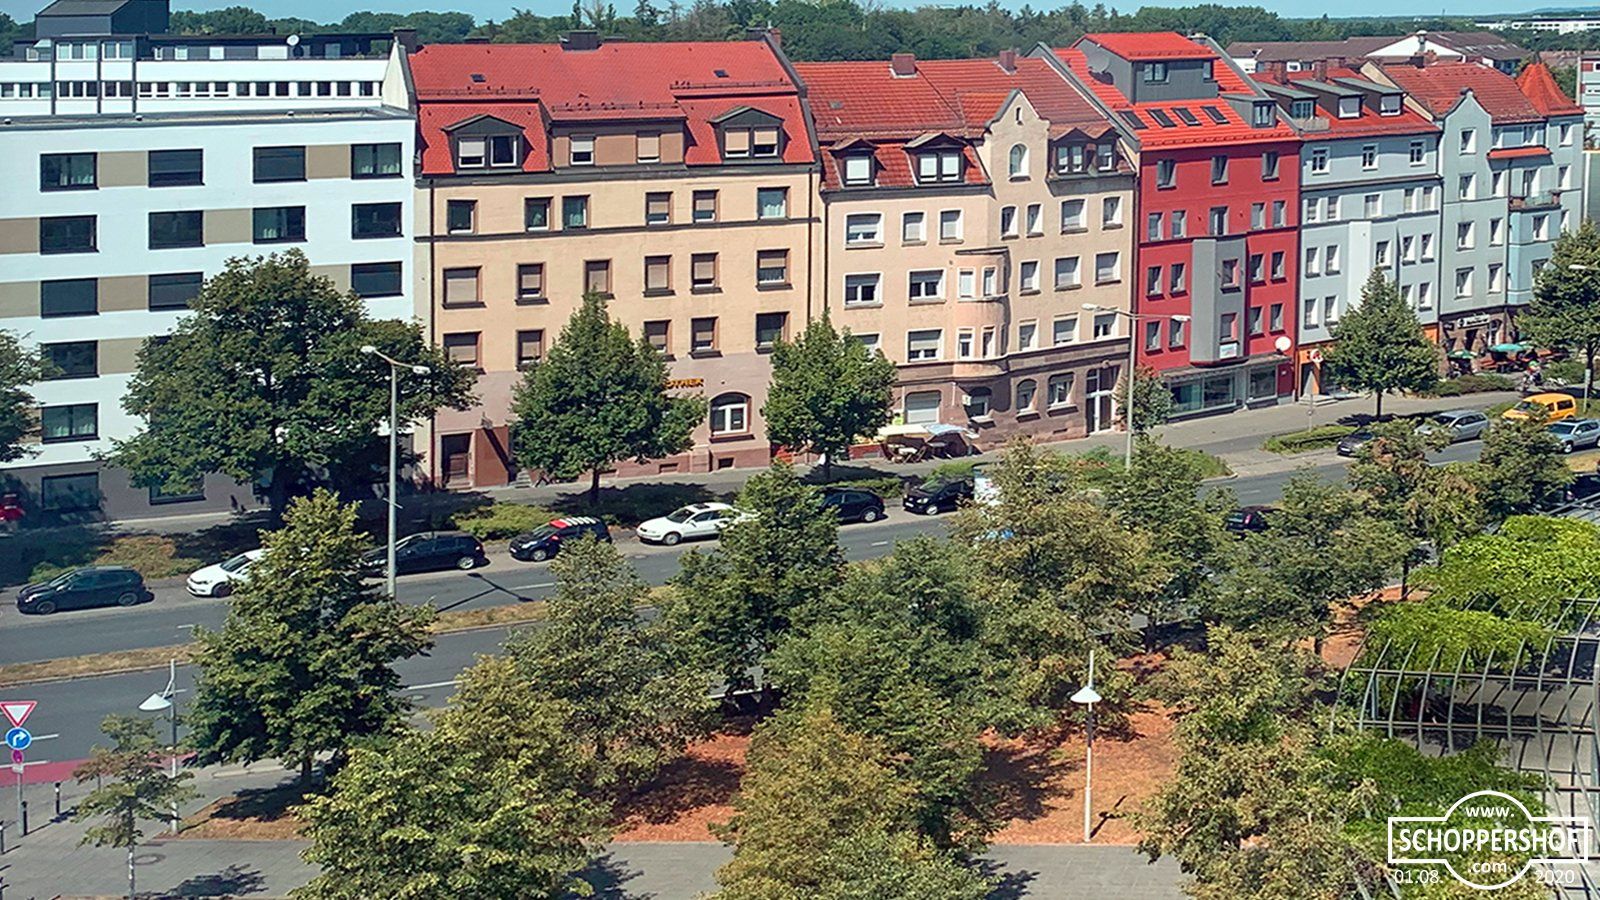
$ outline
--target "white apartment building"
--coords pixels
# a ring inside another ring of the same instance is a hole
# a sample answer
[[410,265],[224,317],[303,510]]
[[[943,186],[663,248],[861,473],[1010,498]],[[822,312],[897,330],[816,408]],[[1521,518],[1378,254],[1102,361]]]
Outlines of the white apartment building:
[[97,24],[106,34],[53,34],[85,20],[73,10],[119,8],[113,4],[59,0],[50,7],[69,21],[0,63],[0,212],[0,326],[40,349],[60,373],[31,389],[39,404],[39,427],[31,455],[0,467],[0,490],[19,491],[35,520],[138,516],[156,504],[184,504],[186,513],[252,503],[250,488],[216,476],[179,497],[131,486],[127,475],[97,461],[115,439],[132,435],[140,425],[120,405],[144,341],[172,330],[206,279],[229,260],[300,248],[318,273],[367,298],[374,316],[412,317],[414,118],[409,114],[396,48],[374,47],[372,40],[185,37],[116,34],[110,18]]

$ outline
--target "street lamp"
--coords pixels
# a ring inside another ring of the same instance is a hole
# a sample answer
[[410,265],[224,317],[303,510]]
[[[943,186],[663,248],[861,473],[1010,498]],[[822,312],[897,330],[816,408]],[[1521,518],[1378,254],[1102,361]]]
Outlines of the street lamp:
[[[1585,384],[1584,403],[1586,415],[1591,402],[1593,383],[1593,377],[1592,360],[1586,354],[1585,361]],[[1600,266],[1573,263],[1567,265],[1567,270],[1575,272],[1600,272]]]
[[[175,780],[178,775],[178,748],[177,715],[174,697],[176,692],[176,659],[172,659],[169,664],[169,682],[162,692],[152,694],[138,705],[139,710],[147,712],[167,712],[171,727],[171,737],[170,774]],[[179,828],[179,818],[177,805],[175,800],[172,810],[171,831],[176,834]]]
[[1128,369],[1125,376],[1126,388],[1125,423],[1126,427],[1125,470],[1131,472],[1133,459],[1134,441],[1134,426],[1133,419],[1137,340],[1136,329],[1132,324],[1142,320],[1166,318],[1179,322],[1190,322],[1192,317],[1185,315],[1164,316],[1141,314],[1117,307],[1110,307],[1092,303],[1086,303],[1081,306],[1084,310],[1110,312],[1126,317],[1130,320]]
[[1085,706],[1087,715],[1086,728],[1086,756],[1084,802],[1083,807],[1083,839],[1086,844],[1091,841],[1092,831],[1091,813],[1092,807],[1092,747],[1094,731],[1094,705],[1102,700],[1101,696],[1094,690],[1094,649],[1090,650],[1087,684],[1070,698],[1072,702]]
[[396,594],[397,488],[398,448],[398,377],[400,370],[405,369],[416,375],[428,375],[431,371],[427,366],[404,364],[388,356],[369,344],[359,348],[363,354],[376,356],[388,364],[390,373],[390,404],[389,427],[390,433],[386,565],[386,586],[388,595],[393,598]]

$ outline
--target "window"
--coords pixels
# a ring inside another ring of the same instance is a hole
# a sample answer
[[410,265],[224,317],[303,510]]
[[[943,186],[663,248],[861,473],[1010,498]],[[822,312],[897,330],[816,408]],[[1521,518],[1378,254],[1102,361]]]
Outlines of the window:
[[1224,155],[1213,155],[1211,158],[1211,182],[1215,185],[1226,184],[1228,181],[1228,157]]
[[1018,349],[1024,351],[1037,349],[1037,333],[1038,329],[1037,322],[1030,321],[1019,324],[1018,331]]
[[1269,151],[1264,152],[1262,158],[1262,172],[1261,176],[1263,180],[1275,180],[1279,178],[1280,158],[1279,151]]
[[1570,123],[1561,123],[1559,126],[1559,146],[1570,146],[1573,141],[1573,125]]
[[671,289],[670,280],[670,256],[645,256],[644,261],[644,289],[646,294],[662,294],[669,293]]
[[611,265],[610,260],[589,260],[584,263],[584,292],[608,297],[612,292],[611,285]]
[[1228,289],[1237,289],[1240,285],[1239,261],[1235,259],[1226,259],[1221,262],[1219,273],[1221,287]]
[[1248,279],[1252,283],[1262,283],[1265,279],[1265,275],[1264,258],[1263,254],[1256,253],[1248,255],[1247,264]]
[[1186,320],[1178,318],[1173,318],[1169,320],[1168,336],[1168,345],[1169,349],[1175,349],[1183,347],[1185,343],[1185,332]]
[[1275,103],[1254,103],[1252,110],[1252,126],[1259,128],[1271,127],[1276,122],[1275,109]]
[[1317,327],[1321,324],[1320,315],[1320,308],[1317,298],[1311,297],[1306,297],[1303,302],[1304,308],[1302,314],[1302,319],[1305,326],[1310,327]]
[[958,273],[958,298],[965,300],[976,299],[976,275],[973,269],[960,269]]
[[700,353],[715,352],[717,345],[717,317],[699,317],[691,320],[691,353]]
[[380,144],[352,144],[351,149],[351,178],[356,179],[398,177],[402,175],[401,160],[401,145],[397,143],[384,143]]
[[1015,206],[1008,205],[1001,207],[999,221],[999,230],[1002,237],[1016,237],[1018,233],[1016,216],[1017,210]]
[[1166,62],[1149,62],[1140,66],[1142,82],[1148,84],[1165,83],[1168,79],[1168,68]]
[[942,329],[925,329],[923,330],[912,330],[907,333],[907,361],[936,360],[941,355],[942,335]]
[[159,249],[203,246],[203,212],[196,211],[154,212],[148,214],[148,245],[150,249]]
[[1162,213],[1150,213],[1147,217],[1147,240],[1152,241],[1162,240],[1164,217]]
[[96,169],[97,157],[95,153],[60,153],[40,155],[40,191],[53,191],[94,189],[96,185]]
[[[305,207],[291,207],[256,208],[253,212],[253,243],[272,243],[299,242],[305,240]],[[397,211],[400,204],[393,204]]]
[[544,265],[540,263],[529,263],[517,265],[517,302],[522,303],[538,302],[545,299],[544,278]]
[[1080,275],[1080,258],[1076,256],[1056,258],[1054,262],[1055,289],[1075,288],[1081,284]]
[[1214,207],[1209,210],[1209,234],[1216,236],[1226,235],[1228,224],[1228,207]]
[[1416,257],[1415,242],[1412,236],[1406,235],[1401,237],[1400,250],[1401,259],[1403,263],[1411,263],[1416,261]]
[[187,309],[199,295],[203,285],[203,274],[198,272],[189,273],[150,275],[147,281],[147,298],[148,309],[152,311]]
[[259,147],[253,149],[253,165],[254,181],[258,183],[305,180],[305,148],[301,146],[285,146],[283,147]]
[[1262,308],[1258,306],[1251,306],[1247,311],[1247,322],[1248,334],[1255,336],[1264,334]]
[[985,419],[989,417],[992,404],[992,389],[985,387],[975,387],[968,393],[965,410],[970,419]]
[[783,286],[789,283],[788,271],[789,251],[782,249],[757,251],[757,284],[763,286]]
[[1070,199],[1061,201],[1061,228],[1063,232],[1085,228],[1085,215],[1086,201],[1082,199]]
[[856,274],[846,275],[844,279],[844,306],[860,306],[875,305],[880,302],[879,289],[882,276],[875,274]]
[[739,393],[728,393],[717,396],[710,405],[710,430],[713,435],[722,435],[743,434],[749,431],[749,396]]
[[446,357],[453,363],[460,366],[476,368],[479,363],[480,332],[444,333],[442,341]]
[[1085,172],[1088,167],[1088,158],[1085,145],[1077,143],[1064,143],[1056,146],[1056,167],[1058,172],[1065,174],[1073,174]]
[[489,165],[493,167],[508,167],[520,165],[520,138],[510,135],[493,135],[488,138],[489,158]]
[[73,512],[99,509],[100,503],[99,473],[92,472],[81,474],[46,476],[40,480],[40,503],[43,510],[53,512]]
[[1156,165],[1156,185],[1158,189],[1174,188],[1176,181],[1176,161],[1171,159],[1159,159]]
[[1054,345],[1061,345],[1076,342],[1078,320],[1077,316],[1066,316],[1054,320],[1052,324],[1052,340]]
[[44,217],[39,219],[39,238],[40,254],[91,252],[96,251],[97,224],[95,215],[79,216]]
[[452,234],[475,232],[475,221],[477,204],[475,200],[466,200],[455,199],[447,201],[446,212],[446,231]]
[[1490,293],[1498,293],[1504,291],[1504,267],[1500,264],[1494,264],[1492,263],[1488,265],[1487,274],[1487,291]]
[[1026,179],[1029,174],[1029,157],[1028,148],[1024,145],[1019,143],[1012,146],[1009,152],[1009,178],[1014,179]]
[[1149,321],[1144,324],[1144,350],[1149,351],[1157,351],[1161,349],[1161,321]]
[[645,195],[645,221],[647,225],[663,225],[671,222],[671,194],[667,192],[650,192]]
[[1455,274],[1455,296],[1458,298],[1470,297],[1473,293],[1472,286],[1473,269],[1469,268],[1463,268],[1457,270]]
[[539,231],[548,230],[550,226],[550,198],[526,198],[524,202],[524,228],[529,231]]
[[1410,141],[1408,161],[1411,165],[1415,166],[1422,165],[1425,160],[1425,145],[1423,141],[1418,140]]
[[1024,293],[1036,293],[1040,290],[1039,275],[1039,262],[1035,260],[1021,261],[1019,268],[1019,289]]
[[1557,169],[1557,188],[1565,190],[1571,188],[1571,167],[1567,165],[1560,165]]
[[1376,144],[1364,144],[1361,148],[1360,154],[1361,166],[1363,170],[1373,170],[1377,168],[1378,160],[1378,149]]
[[1120,280],[1120,252],[1112,252],[1097,253],[1095,260],[1096,270],[1095,268],[1096,284],[1102,284],[1111,283]]
[[718,255],[714,253],[701,253],[691,255],[691,289],[695,291],[709,291],[716,290],[718,285]]
[[1047,382],[1047,400],[1050,407],[1054,408],[1070,406],[1072,402],[1071,398],[1074,379],[1074,375],[1070,373],[1065,373],[1051,376]]
[[1338,221],[1341,216],[1341,204],[1342,198],[1337,196],[1327,198],[1327,212],[1326,219],[1330,222]]
[[636,163],[656,163],[660,161],[660,134],[655,132],[645,132],[636,134]]
[[589,166],[595,163],[595,136],[581,136],[573,135],[570,140],[570,165],[577,166]]
[[1473,155],[1476,151],[1476,134],[1474,129],[1466,128],[1461,131],[1459,148],[1460,156]]
[[149,151],[147,158],[147,186],[154,187],[198,185],[203,183],[203,151],[199,149]]
[[670,340],[670,320],[654,320],[643,322],[643,335],[648,344],[658,352],[665,356],[671,357]]
[[1491,173],[1491,192],[1493,196],[1502,197],[1506,196],[1507,190],[1507,173],[1503,170],[1498,170]]
[[1315,223],[1319,221],[1320,215],[1321,199],[1308,197],[1304,200],[1303,223]]
[[1155,296],[1160,295],[1162,286],[1163,267],[1159,266],[1147,267],[1146,274],[1146,285],[1145,292],[1147,296]]
[[[351,291],[362,297],[396,296],[402,294],[402,264],[396,261],[392,262],[357,264],[351,265],[350,278]],[[154,278],[159,276],[152,276],[152,300],[154,297]],[[193,292],[198,296],[199,286],[197,282]],[[186,276],[163,276],[163,277],[181,278]],[[194,277],[198,280],[199,276],[197,272]]]
[[1390,253],[1391,245],[1389,241],[1385,240],[1376,242],[1374,249],[1374,263],[1379,266],[1387,266],[1390,262]]
[[1220,342],[1226,344],[1233,343],[1238,340],[1237,319],[1237,314],[1231,312],[1220,315],[1218,338]]
[[973,357],[975,353],[975,334],[972,328],[962,328],[958,330],[956,354],[957,359],[968,359]]
[[1363,210],[1365,218],[1370,219],[1377,218],[1382,215],[1382,194],[1366,194],[1363,199]]
[[[356,239],[391,237],[398,237],[401,233],[402,203],[384,203],[352,204],[352,237]],[[300,206],[302,232],[304,225],[304,208]],[[256,213],[258,222],[261,210],[257,210]]]
[[1338,273],[1340,269],[1340,257],[1338,245],[1330,245],[1325,248],[1324,255],[1324,273],[1329,275]]
[[1321,274],[1321,264],[1320,266],[1321,255],[1319,249],[1315,247],[1309,247],[1305,249],[1305,257],[1303,266],[1304,274],[1308,276],[1316,276]]
[[757,215],[759,219],[768,220],[775,220],[787,218],[788,189],[783,187],[773,187],[769,188],[759,188],[757,192]]
[[943,299],[943,282],[944,274],[943,270],[910,271],[908,278],[908,296],[911,301]]
[[852,155],[843,158],[843,183],[848,186],[867,186],[873,183],[874,166],[873,157],[866,155]]
[[476,267],[446,268],[443,273],[445,285],[442,303],[445,307],[468,306],[478,305],[481,301],[480,286],[480,269]]
[[1171,237],[1175,239],[1186,236],[1186,210],[1173,210],[1170,216],[1171,224]]
[[868,245],[873,246],[882,244],[882,215],[875,213],[858,213],[845,216],[845,240],[847,245],[854,246]]
[[693,193],[693,205],[692,218],[697,223],[714,222],[718,220],[718,190],[698,190]]
[[1250,213],[1250,230],[1261,230],[1265,225],[1265,205],[1262,203],[1252,203]]
[[1018,383],[1016,388],[1015,409],[1018,414],[1036,412],[1037,394],[1037,382],[1032,379],[1024,379]]
[[1458,188],[1458,198],[1462,200],[1470,200],[1474,198],[1475,188],[1475,174],[1466,174],[1459,177]]
[[1420,248],[1421,257],[1424,261],[1434,259],[1434,242],[1432,233],[1425,233],[1421,235]]
[[1309,159],[1309,168],[1312,175],[1326,174],[1328,170],[1329,152],[1326,147],[1317,147],[1312,149]]
[[1119,227],[1122,223],[1122,205],[1120,196],[1105,197],[1102,202],[1102,227]]
[[1533,217],[1532,223],[1533,239],[1541,241],[1549,239],[1549,215],[1538,215]]
[[96,278],[45,281],[40,283],[40,316],[46,318],[92,315],[98,313],[98,283]]
[[542,361],[544,348],[544,332],[541,328],[531,330],[519,330],[516,334],[516,364],[518,369],[525,369]]
[[1427,282],[1423,282],[1418,285],[1418,309],[1425,309],[1430,308],[1432,304],[1431,297],[1431,283]]
[[90,377],[95,377],[98,373],[98,342],[92,340],[45,344],[40,347],[42,357],[49,367],[45,380],[59,380]]
[[1025,212],[1025,230],[1028,235],[1033,236],[1042,235],[1042,206],[1036,203],[1027,205]]
[[1168,285],[1170,294],[1179,294],[1186,291],[1186,264],[1181,262],[1174,262],[1170,268]]
[[1489,244],[1493,246],[1498,246],[1504,244],[1504,219],[1496,217],[1489,220]]
[[1474,245],[1474,234],[1473,223],[1469,222],[1463,222],[1458,224],[1458,233],[1457,244],[1458,250],[1462,250],[1471,249]]
[[945,210],[940,212],[940,240],[950,242],[960,241],[963,237],[962,214],[961,210]]
[[588,227],[588,196],[568,196],[562,198],[562,228],[569,230],[583,229]]
[[41,438],[44,443],[52,443],[79,440],[91,440],[98,437],[98,404],[90,403],[56,406],[45,406],[40,409]]
[[925,242],[926,237],[925,214],[921,212],[907,212],[902,215],[902,243],[917,244]]

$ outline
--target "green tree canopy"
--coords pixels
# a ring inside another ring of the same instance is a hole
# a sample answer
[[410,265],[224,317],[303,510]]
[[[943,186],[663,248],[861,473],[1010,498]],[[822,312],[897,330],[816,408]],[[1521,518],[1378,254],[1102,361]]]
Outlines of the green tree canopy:
[[80,843],[126,849],[129,875],[129,896],[136,895],[134,853],[144,834],[140,822],[157,821],[176,815],[178,804],[196,795],[187,783],[194,777],[192,772],[181,771],[175,776],[169,774],[167,761],[163,759],[152,720],[112,715],[103,720],[102,732],[112,739],[113,747],[93,746],[90,757],[75,769],[72,775],[81,785],[93,780],[97,786],[78,802],[73,818],[77,821],[97,821],[86,830]]
[[1539,345],[1569,349],[1581,355],[1586,368],[1586,398],[1592,393],[1592,374],[1596,355],[1600,350],[1600,227],[1586,217],[1576,231],[1563,231],[1555,243],[1549,263],[1536,270],[1533,302],[1515,318],[1518,332]]
[[823,317],[813,320],[795,342],[777,340],[772,351],[772,381],[763,411],[769,440],[785,447],[824,455],[823,472],[827,481],[834,460],[844,458],[857,438],[873,435],[889,420],[896,367],[880,353],[869,349],[847,331],[835,330],[825,310]]
[[1517,420],[1501,420],[1493,424],[1484,439],[1478,462],[1485,468],[1482,474],[1486,505],[1491,518],[1497,520],[1514,515],[1532,513],[1542,506],[1559,499],[1576,477],[1564,460],[1559,439],[1545,430],[1544,422],[1535,418]]
[[[1171,415],[1174,402],[1171,389],[1156,371],[1148,366],[1139,366],[1134,373],[1132,402],[1133,416],[1133,430],[1139,434],[1147,434],[1150,430],[1167,422]],[[1128,388],[1125,374],[1115,387],[1115,396],[1120,407],[1127,407]]]
[[705,418],[706,406],[701,398],[673,397],[667,394],[667,366],[661,355],[642,338],[633,342],[624,326],[610,319],[601,296],[588,294],[565,327],[544,361],[530,368],[513,396],[513,448],[518,464],[561,478],[574,478],[586,471],[591,473],[590,503],[598,502],[600,473],[618,461],[633,459],[641,462],[678,453],[690,448],[693,428]]
[[401,685],[392,663],[416,655],[432,645],[428,629],[433,613],[431,607],[402,605],[366,585],[358,563],[368,541],[356,528],[355,506],[341,505],[333,495],[321,490],[290,505],[282,530],[262,533],[263,556],[251,569],[252,578],[239,585],[221,631],[196,630],[197,695],[190,714],[191,740],[202,762],[278,759],[299,767],[303,780],[309,780],[314,755],[326,751],[341,752],[365,735],[390,733],[400,725],[410,705],[395,692]]
[[25,457],[32,450],[23,441],[38,430],[36,415],[37,404],[29,388],[44,375],[44,367],[38,354],[24,347],[14,334],[0,329],[0,462],[11,462]]
[[368,344],[403,362],[428,366],[431,374],[402,376],[400,414],[405,422],[427,417],[442,407],[467,408],[476,373],[451,362],[440,350],[427,345],[415,323],[369,319],[357,295],[338,292],[327,278],[312,275],[307,257],[297,249],[267,257],[230,259],[222,272],[207,280],[198,299],[167,340],[145,342],[122,406],[145,423],[144,431],[125,441],[114,441],[110,461],[129,470],[136,485],[180,488],[211,472],[264,485],[274,515],[281,515],[290,498],[319,483],[338,488],[371,484],[387,451],[378,427],[389,419],[388,368],[359,350]]
[[1395,284],[1375,269],[1362,290],[1362,304],[1347,311],[1331,331],[1333,346],[1324,352],[1322,370],[1324,377],[1333,383],[1349,388],[1374,392],[1376,396],[1376,414],[1381,418],[1383,397],[1390,392],[1427,390],[1437,382],[1439,370],[1438,348],[1425,334],[1413,311],[1406,305]]

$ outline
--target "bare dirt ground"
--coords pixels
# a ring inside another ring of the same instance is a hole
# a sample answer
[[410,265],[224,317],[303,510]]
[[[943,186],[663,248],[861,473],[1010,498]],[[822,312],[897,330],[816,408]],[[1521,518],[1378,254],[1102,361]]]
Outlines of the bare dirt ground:
[[213,802],[185,820],[177,838],[236,840],[290,840],[299,838],[302,823],[290,810],[301,801],[304,794],[294,785],[268,789],[251,789]]

